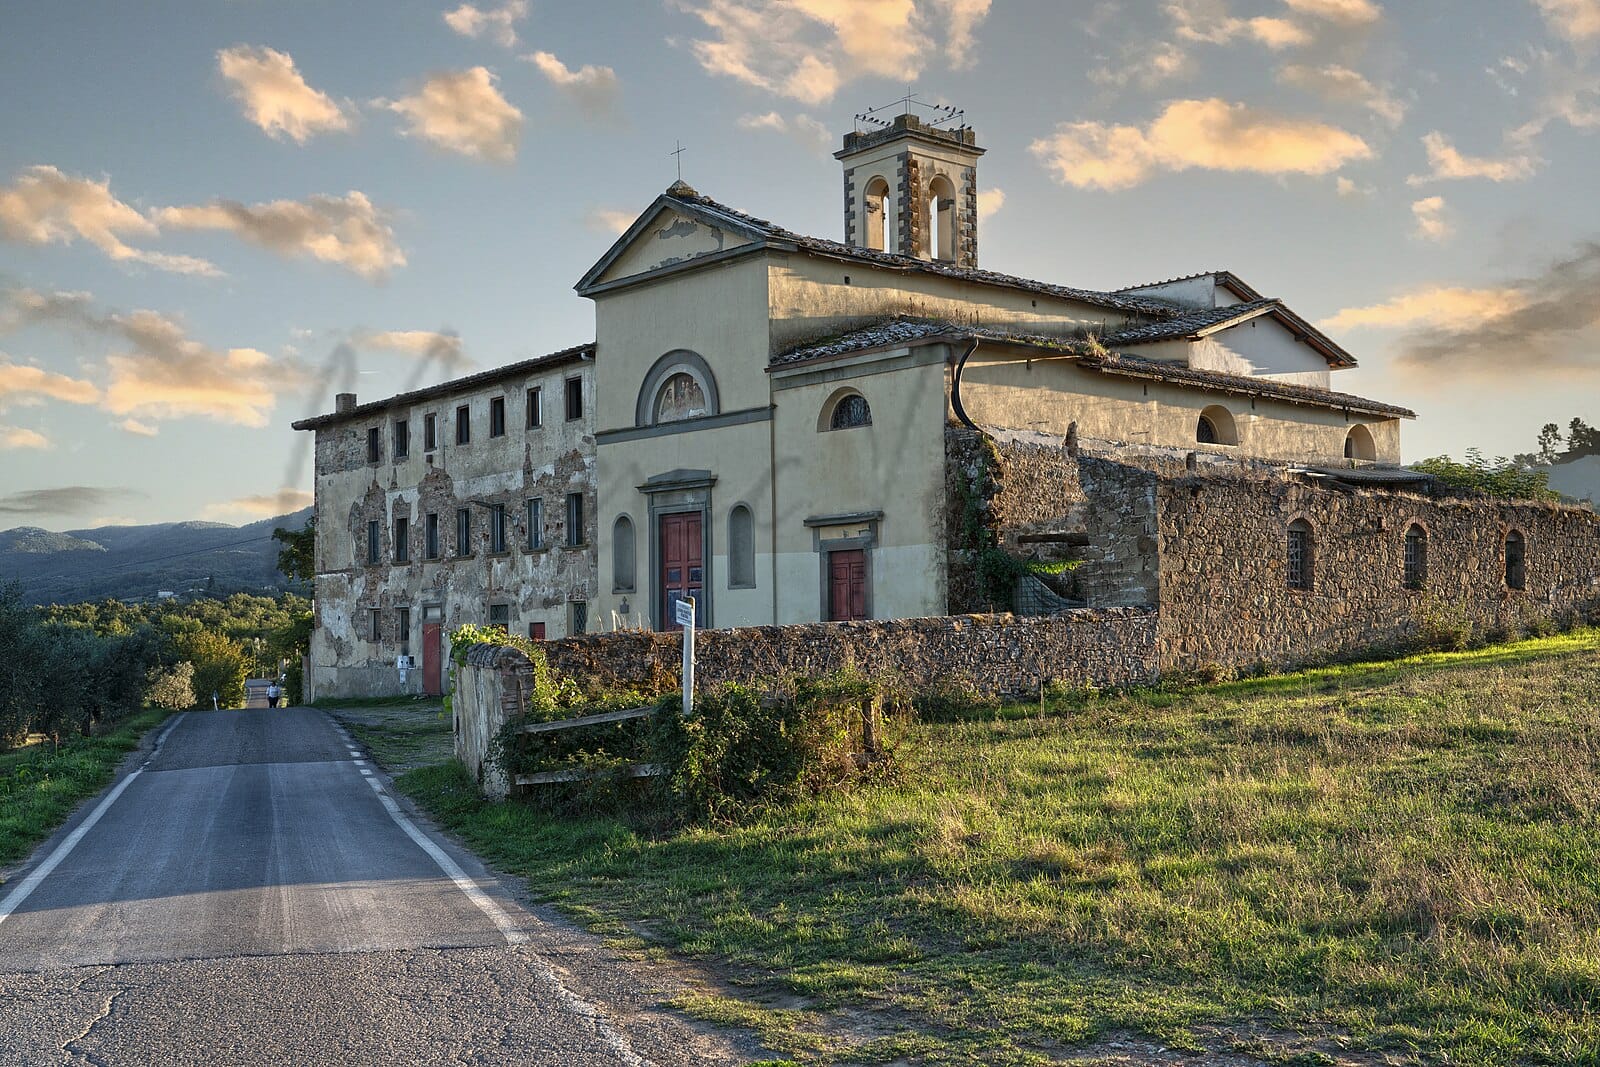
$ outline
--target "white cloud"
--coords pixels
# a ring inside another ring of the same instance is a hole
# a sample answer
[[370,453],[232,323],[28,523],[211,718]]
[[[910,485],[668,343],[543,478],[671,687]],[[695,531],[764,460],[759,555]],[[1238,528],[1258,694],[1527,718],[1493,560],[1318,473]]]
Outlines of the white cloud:
[[1548,25],[1553,32],[1572,42],[1586,42],[1600,37],[1600,0],[1535,0]]
[[142,263],[168,272],[216,276],[219,272],[211,263],[194,257],[157,253],[131,247],[122,238],[148,238],[157,235],[157,226],[136,209],[110,194],[109,180],[95,181],[66,174],[53,166],[39,165],[27,168],[11,186],[0,186],[0,236],[26,245],[69,244],[80,239],[92,244],[113,261]]
[[393,101],[377,101],[378,105],[401,115],[406,119],[405,135],[422,138],[441,148],[473,158],[496,162],[508,162],[515,158],[523,120],[522,112],[507,101],[495,86],[496,76],[480,65],[463,71],[439,73],[429,77],[415,94]]
[[1541,161],[1529,154],[1513,154],[1497,158],[1465,156],[1457,150],[1445,135],[1434,130],[1422,138],[1431,170],[1426,174],[1413,175],[1407,178],[1408,184],[1415,186],[1434,181],[1482,178],[1495,182],[1524,180],[1535,173]]
[[540,51],[522,58],[534,64],[550,83],[575,102],[582,112],[592,118],[613,116],[616,111],[620,85],[613,68],[602,66],[586,65],[575,71],[570,69],[551,53]]
[[356,343],[362,348],[386,351],[434,362],[446,373],[473,367],[475,363],[465,355],[460,337],[453,333],[417,330],[366,332],[357,336]]
[[1335,64],[1320,66],[1290,64],[1278,70],[1278,79],[1282,82],[1311,92],[1327,100],[1352,103],[1366,108],[1390,126],[1397,126],[1403,121],[1407,107],[1387,90],[1379,87],[1358,72],[1346,67]]
[[1338,176],[1335,182],[1335,187],[1338,195],[1345,198],[1361,198],[1369,196],[1375,191],[1371,185],[1360,185],[1348,177]]
[[20,364],[0,359],[0,408],[13,404],[26,405],[48,399],[77,404],[92,404],[100,400],[100,390],[91,382],[25,364]]
[[1454,234],[1454,225],[1447,216],[1445,199],[1439,196],[1433,196],[1415,201],[1411,207],[1414,220],[1414,236],[1424,240],[1442,242]]
[[742,129],[753,131],[766,131],[780,133],[790,136],[808,148],[819,152],[824,151],[831,146],[833,139],[831,132],[822,122],[804,113],[787,118],[774,110],[761,114],[746,114],[737,119],[737,125]]
[[916,80],[937,54],[952,68],[961,69],[972,65],[976,31],[990,9],[990,0],[675,0],[676,6],[698,18],[712,34],[690,45],[703,70],[812,105],[827,103],[844,84],[861,77],[878,77],[903,82]]
[[1245,19],[1231,16],[1226,0],[1169,0],[1163,7],[1178,37],[1189,42],[1218,45],[1231,43],[1238,40],[1252,40],[1273,50],[1280,50],[1309,43],[1312,38],[1309,32],[1292,20],[1263,16]]
[[999,212],[1004,207],[1006,200],[1006,195],[1003,189],[998,187],[981,190],[977,195],[977,206],[978,216],[980,220],[988,218]]
[[1132,84],[1147,89],[1153,89],[1168,82],[1191,76],[1195,71],[1195,64],[1189,53],[1174,42],[1154,42],[1136,41],[1125,47],[1121,60],[1115,63],[1108,61],[1088,73],[1091,82],[1109,88],[1120,89]]
[[298,71],[290,55],[270,48],[240,45],[217,52],[220,73],[228,80],[231,93],[241,105],[247,118],[270,136],[286,136],[301,144],[317,133],[347,130],[351,120],[345,109],[324,93],[310,87]]
[[20,427],[0,426],[0,448],[9,449],[25,449],[44,450],[51,446],[49,439],[42,434],[34,430]]
[[129,417],[116,425],[125,432],[135,436],[154,437],[158,435],[159,431],[158,427],[140,421]]
[[585,224],[589,229],[598,233],[617,236],[625,232],[637,218],[637,212],[627,210],[595,207],[585,213]]
[[1475,327],[1520,311],[1532,302],[1528,294],[1515,287],[1477,288],[1430,286],[1400,295],[1382,303],[1344,309],[1316,324],[1326,330],[1344,330],[1360,328],[1389,329],[1416,326],[1441,327]]
[[203,509],[203,516],[213,520],[234,517],[240,517],[256,520],[271,518],[295,512],[311,506],[314,501],[313,494],[304,490],[284,487],[275,493],[247,495],[230,500],[206,505]]
[[1298,13],[1326,20],[1346,26],[1367,26],[1382,19],[1382,8],[1369,0],[1284,0],[1286,6]]
[[480,8],[470,3],[465,3],[442,15],[443,20],[455,32],[465,37],[474,38],[486,37],[507,48],[514,48],[518,43],[516,24],[525,18],[528,12],[528,0],[508,0],[497,8]]
[[366,195],[353,190],[343,197],[316,194],[301,201],[283,200],[251,205],[229,200],[214,200],[207,204],[163,209],[155,215],[163,225],[181,229],[223,231],[287,257],[307,257],[341,266],[369,280],[380,279],[407,262],[385,214],[374,207]]
[[1057,181],[1083,188],[1120,189],[1138,185],[1157,171],[1199,169],[1279,175],[1329,173],[1352,161],[1370,158],[1373,152],[1363,139],[1343,129],[1316,121],[1291,117],[1214,99],[1173,101],[1146,128],[1086,122],[1060,124],[1052,136],[1034,141],[1029,149],[1056,174]]

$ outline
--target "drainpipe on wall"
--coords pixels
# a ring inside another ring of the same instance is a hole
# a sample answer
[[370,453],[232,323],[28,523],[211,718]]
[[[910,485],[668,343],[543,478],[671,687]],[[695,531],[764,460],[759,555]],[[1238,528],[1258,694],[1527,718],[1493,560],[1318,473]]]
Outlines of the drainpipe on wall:
[[967,427],[976,430],[980,429],[970,419],[966,413],[960,397],[960,386],[965,365],[974,353],[979,349],[980,340],[974,338],[968,348],[957,361],[953,374],[951,397],[953,410],[960,422]]

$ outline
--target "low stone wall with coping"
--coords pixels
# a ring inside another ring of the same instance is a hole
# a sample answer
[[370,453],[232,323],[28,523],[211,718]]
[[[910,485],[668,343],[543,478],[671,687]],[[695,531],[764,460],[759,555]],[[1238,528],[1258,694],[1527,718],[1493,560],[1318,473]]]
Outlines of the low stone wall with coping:
[[502,769],[491,759],[494,743],[505,724],[525,711],[534,680],[534,668],[527,656],[511,646],[476,645],[467,652],[465,663],[456,670],[452,698],[454,718],[455,754],[478,782],[484,795],[498,798],[507,795],[509,786]]

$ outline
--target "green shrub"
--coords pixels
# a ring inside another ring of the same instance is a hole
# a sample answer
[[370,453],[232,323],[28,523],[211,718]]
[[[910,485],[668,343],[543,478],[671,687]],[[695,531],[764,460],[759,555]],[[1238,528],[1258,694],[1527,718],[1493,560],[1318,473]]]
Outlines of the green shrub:
[[1422,599],[1414,606],[1411,612],[1418,644],[1425,649],[1439,651],[1460,651],[1471,647],[1481,640],[1478,626],[1462,604],[1430,596]]
[[148,673],[147,703],[155,707],[170,710],[184,710],[194,706],[196,699],[193,683],[194,673],[193,663],[182,661],[168,668],[154,667]]
[[194,707],[209,707],[213,692],[217,695],[219,708],[243,707],[245,700],[244,684],[252,660],[241,643],[219,632],[203,629],[179,634],[173,642],[179,657],[193,664]]
[[925,722],[950,722],[968,719],[997,712],[1002,702],[992,694],[981,691],[971,682],[963,679],[946,678],[912,696],[912,705],[919,720]]

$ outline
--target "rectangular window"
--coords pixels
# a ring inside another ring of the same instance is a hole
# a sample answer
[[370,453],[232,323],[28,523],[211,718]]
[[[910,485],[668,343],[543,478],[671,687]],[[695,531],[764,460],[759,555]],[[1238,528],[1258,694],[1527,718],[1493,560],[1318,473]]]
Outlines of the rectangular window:
[[568,421],[580,420],[583,416],[583,406],[582,381],[581,377],[572,377],[565,380],[565,395],[566,417]]
[[586,601],[571,601],[569,605],[569,636],[582,634],[586,632],[588,612],[588,606]]
[[527,520],[528,532],[527,546],[529,550],[536,550],[544,548],[543,527],[542,502],[541,498],[527,500]]
[[1309,529],[1297,523],[1290,526],[1287,533],[1287,572],[1288,586],[1295,590],[1309,591],[1312,587],[1312,549]]
[[393,428],[393,458],[397,461],[408,458],[409,452],[409,424],[405,419],[394,421]]
[[567,496],[566,510],[567,530],[567,545],[575,547],[585,544],[584,527],[584,502],[582,493],[572,493]]
[[456,423],[455,444],[460,445],[470,444],[470,408],[464,404],[456,409]]
[[542,641],[546,639],[545,623],[541,622],[531,622],[529,625],[529,636],[531,640]]
[[423,419],[424,437],[424,448],[426,452],[431,452],[437,449],[437,420],[435,414],[430,413],[425,415]]
[[439,558],[440,550],[438,514],[430,513],[425,516],[425,558],[432,560]]
[[397,609],[396,615],[397,631],[397,638],[401,655],[410,655],[410,608],[403,607]]
[[409,519],[404,517],[397,517],[394,521],[394,558],[396,562],[401,563],[409,562]]
[[526,426],[530,429],[539,428],[542,424],[542,387],[534,387],[527,390],[526,417]]
[[469,509],[458,509],[456,513],[456,556],[465,557],[471,555],[471,514]]
[[379,608],[374,607],[369,609],[369,639],[372,643],[377,644],[381,641],[381,613]]
[[490,399],[490,437],[497,437],[504,436],[506,432],[505,411],[505,397],[495,397]]
[[370,520],[367,526],[367,564],[376,564],[380,562],[380,547],[381,541],[380,526],[378,520]]
[[510,618],[509,605],[503,604],[492,604],[489,609],[489,623],[491,627],[498,628],[509,634],[509,622]]
[[367,430],[367,463],[378,463],[381,458],[381,448],[380,431],[378,427],[372,427]]
[[495,504],[490,507],[490,522],[491,528],[490,551],[494,553],[503,553],[508,550],[507,523],[505,504]]

